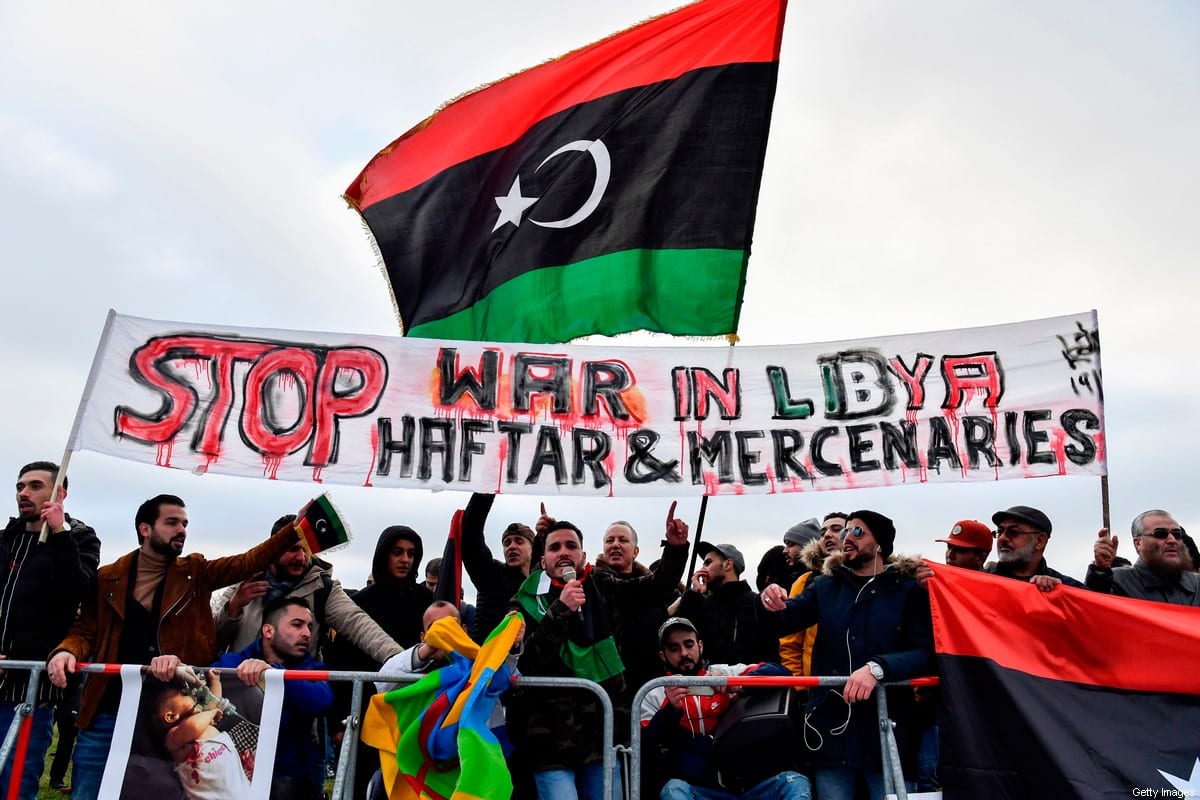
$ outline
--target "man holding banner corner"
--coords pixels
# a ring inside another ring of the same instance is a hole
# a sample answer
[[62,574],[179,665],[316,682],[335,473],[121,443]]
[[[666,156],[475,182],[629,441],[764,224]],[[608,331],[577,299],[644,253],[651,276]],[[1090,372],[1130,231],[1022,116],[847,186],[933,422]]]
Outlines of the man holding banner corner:
[[[101,544],[93,528],[63,512],[67,486],[66,475],[55,497],[51,497],[60,466],[48,461],[35,461],[20,468],[16,484],[18,515],[10,520],[0,537],[0,587],[0,659],[43,660],[70,628],[81,600],[94,586]],[[21,780],[20,798],[35,798],[52,734],[54,703],[65,702],[67,691],[43,681],[38,689]],[[0,673],[0,735],[7,731],[15,719],[17,706],[25,702],[29,673],[22,669]],[[12,765],[9,761],[0,777],[0,795],[8,797]],[[37,542],[44,524],[51,535],[43,545]]]

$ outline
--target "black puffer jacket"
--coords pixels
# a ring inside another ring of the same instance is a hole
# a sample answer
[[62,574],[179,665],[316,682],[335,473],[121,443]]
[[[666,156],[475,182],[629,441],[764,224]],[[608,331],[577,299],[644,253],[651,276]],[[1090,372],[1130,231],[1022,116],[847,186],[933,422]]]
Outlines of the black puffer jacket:
[[696,625],[705,649],[704,656],[710,663],[731,664],[750,664],[779,661],[779,639],[765,630],[758,620],[759,596],[744,580],[724,583],[708,593],[701,594],[689,589],[684,595],[677,614],[690,620]]
[[[39,531],[26,531],[24,522],[13,517],[0,536],[0,652],[9,659],[44,661],[70,630],[82,599],[94,591],[100,551],[100,542],[94,530],[82,521],[65,516],[70,531],[51,535],[45,544],[38,544]],[[27,684],[27,671],[7,671],[0,679],[0,701],[22,700]],[[53,691],[49,681],[43,680],[39,692],[39,699],[57,699],[60,693]]]

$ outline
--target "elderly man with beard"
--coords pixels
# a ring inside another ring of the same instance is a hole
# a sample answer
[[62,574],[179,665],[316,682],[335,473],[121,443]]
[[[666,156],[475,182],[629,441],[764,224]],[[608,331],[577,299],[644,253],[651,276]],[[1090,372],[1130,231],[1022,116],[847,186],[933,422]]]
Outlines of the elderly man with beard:
[[[859,778],[865,779],[873,800],[883,800],[882,763],[874,692],[879,682],[909,679],[931,673],[934,667],[932,629],[928,596],[914,578],[920,560],[892,557],[896,529],[890,519],[876,511],[862,510],[849,515],[841,553],[827,557],[821,572],[798,597],[789,599],[782,586],[771,584],[761,593],[766,625],[785,633],[819,624],[811,662],[812,674],[824,676],[849,676],[840,691],[827,686],[811,689],[806,710],[805,742],[813,753],[815,795],[823,800],[853,800]],[[896,725],[895,735],[906,774],[913,774],[919,731],[912,721],[913,691],[905,686],[887,690],[888,711]]]
[[[650,690],[644,698],[639,711],[645,750],[651,756],[642,760],[648,769],[667,779],[661,791],[662,800],[810,800],[812,795],[808,779],[791,769],[792,764],[774,762],[774,752],[766,757],[770,764],[742,764],[739,777],[718,772],[712,753],[713,733],[734,698],[726,688],[709,686],[660,686]],[[704,659],[704,646],[694,625],[687,618],[671,617],[662,624],[658,632],[659,655],[668,675],[693,676],[732,676],[779,673],[777,665],[711,664]],[[648,775],[645,785],[652,788],[663,782]],[[733,786],[735,782],[749,785]]]
[[1188,569],[1184,541],[1185,531],[1170,513],[1158,508],[1140,513],[1132,522],[1131,529],[1137,560],[1132,566],[1113,568],[1118,538],[1102,528],[1094,545],[1094,560],[1087,570],[1086,587],[1095,591],[1146,600],[1191,606],[1200,606],[1200,576]]
[[999,562],[985,569],[988,573],[1033,583],[1042,591],[1051,591],[1056,585],[1063,584],[1077,588],[1085,588],[1082,583],[1049,567],[1043,555],[1053,528],[1049,519],[1041,510],[1027,506],[1014,506],[1006,510],[996,512],[991,519],[997,527],[994,533]]
[[[648,575],[621,581],[612,574],[595,570],[588,564],[581,530],[570,522],[553,519],[544,513],[538,523],[542,568],[530,574],[516,595],[516,608],[525,616],[524,652],[517,664],[522,674],[584,678],[600,684],[612,700],[618,737],[629,728],[630,699],[625,680],[625,669],[616,644],[620,636],[614,609],[628,602],[663,603],[672,595],[685,567],[688,525],[675,517],[673,503],[666,524],[666,544],[658,570]],[[520,699],[529,719],[524,731],[510,731],[531,758],[538,796],[544,800],[600,800],[603,794],[603,714],[598,697],[585,689],[538,691]]]

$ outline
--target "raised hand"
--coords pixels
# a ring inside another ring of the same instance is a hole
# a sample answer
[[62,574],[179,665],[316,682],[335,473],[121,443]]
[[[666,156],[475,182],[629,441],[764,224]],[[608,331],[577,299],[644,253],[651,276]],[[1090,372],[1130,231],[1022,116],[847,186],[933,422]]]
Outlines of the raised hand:
[[1106,569],[1111,569],[1117,550],[1117,536],[1111,535],[1110,537],[1108,528],[1101,528],[1094,544],[1093,550],[1094,558],[1093,563],[1097,568]]
[[689,528],[686,522],[681,519],[674,517],[678,501],[673,501],[670,506],[666,520],[666,539],[669,545],[686,545],[688,542],[688,536]]

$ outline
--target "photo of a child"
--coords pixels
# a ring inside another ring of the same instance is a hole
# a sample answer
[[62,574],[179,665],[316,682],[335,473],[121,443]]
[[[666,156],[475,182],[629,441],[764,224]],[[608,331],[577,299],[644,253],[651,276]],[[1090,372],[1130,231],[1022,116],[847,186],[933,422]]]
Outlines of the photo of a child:
[[213,800],[245,796],[250,790],[250,777],[230,735],[216,727],[223,717],[221,683],[219,670],[209,670],[207,688],[203,685],[192,685],[179,678],[154,686],[142,705],[150,728],[159,736],[163,748],[173,761],[175,772],[187,797],[193,800]]

